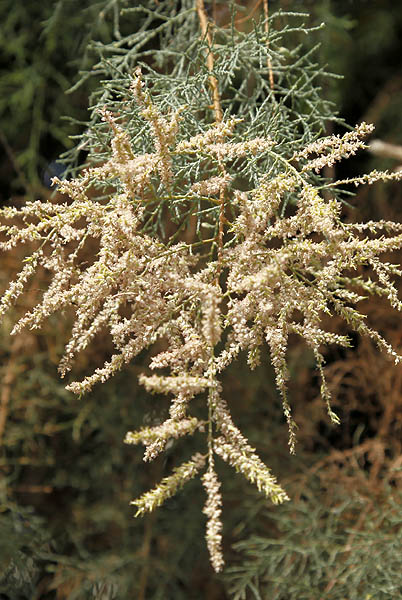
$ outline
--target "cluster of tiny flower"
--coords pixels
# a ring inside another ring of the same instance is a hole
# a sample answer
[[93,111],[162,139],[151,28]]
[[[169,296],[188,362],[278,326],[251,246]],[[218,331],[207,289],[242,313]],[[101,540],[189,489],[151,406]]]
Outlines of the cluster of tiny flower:
[[[290,431],[290,451],[295,450],[295,426],[286,392],[288,374],[286,356],[289,334],[299,334],[313,351],[322,381],[322,394],[332,421],[339,422],[330,405],[330,395],[324,377],[322,346],[330,344],[349,346],[349,338],[322,329],[322,315],[339,314],[353,330],[369,336],[398,362],[401,358],[379,333],[369,327],[355,306],[364,296],[358,293],[385,295],[396,310],[402,309],[393,280],[402,273],[395,265],[381,261],[379,255],[402,247],[402,225],[393,222],[343,223],[340,201],[322,196],[311,174],[357,152],[372,128],[364,123],[342,137],[333,136],[316,141],[288,160],[276,153],[274,140],[257,138],[233,143],[229,140],[240,120],[221,121],[188,139],[180,139],[180,110],[163,116],[144,86],[141,71],[137,69],[130,88],[154,143],[154,153],[135,154],[123,124],[105,108],[100,117],[112,128],[111,158],[70,181],[56,180],[59,192],[69,197],[68,202],[32,202],[21,208],[3,208],[0,213],[3,223],[0,249],[5,251],[25,243],[33,249],[23,268],[0,300],[0,316],[16,303],[39,265],[51,273],[50,285],[37,305],[17,322],[13,334],[25,327],[37,328],[54,312],[69,308],[75,312],[75,322],[59,368],[63,377],[71,368],[76,355],[84,350],[100,330],[109,330],[116,350],[108,362],[81,381],[71,382],[67,389],[79,394],[89,391],[96,382],[103,382],[157,340],[166,340],[165,349],[152,358],[150,369],[170,369],[170,375],[141,376],[140,381],[148,391],[172,395],[169,418],[163,423],[126,434],[126,443],[145,445],[144,461],[156,458],[169,441],[199,431],[206,435],[208,450],[185,463],[134,502],[140,515],[157,507],[206,467],[202,480],[206,490],[207,542],[215,571],[223,569],[220,484],[213,464],[216,454],[251,481],[275,503],[289,499],[233,421],[223,397],[219,374],[245,350],[251,369],[258,365],[265,342],[269,350]],[[219,229],[212,240],[199,236],[194,242],[169,240],[145,232],[149,200],[156,192],[174,201],[179,198],[187,216],[192,211],[208,221],[217,213],[204,208],[220,204]],[[263,178],[248,191],[234,189],[236,160],[258,160],[259,155],[271,156],[284,167],[281,173]],[[176,163],[195,156],[209,166],[205,178],[176,176]],[[348,181],[357,185],[384,180],[402,179],[402,173],[374,173]],[[205,395],[208,413],[203,421],[191,415],[191,401],[197,394]],[[378,281],[359,275],[349,276],[362,265],[369,265]],[[106,202],[95,197],[99,184],[114,189]],[[85,250],[95,240],[98,251],[88,262],[82,260]],[[293,199],[293,211],[288,215],[284,209],[290,195]],[[327,191],[343,182],[326,183]]]

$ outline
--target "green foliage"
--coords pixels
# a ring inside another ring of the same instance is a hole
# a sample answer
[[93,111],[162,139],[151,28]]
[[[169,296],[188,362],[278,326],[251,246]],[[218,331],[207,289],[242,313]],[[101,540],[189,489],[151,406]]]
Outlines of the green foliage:
[[257,533],[248,536],[234,546],[242,560],[240,566],[229,568],[226,576],[231,598],[235,600],[261,600],[268,598],[275,600],[317,600],[324,598],[331,600],[386,600],[399,597],[402,592],[402,577],[399,566],[402,547],[402,495],[391,487],[385,487],[381,496],[367,497],[352,489],[347,496],[339,486],[332,490],[332,498],[308,479],[302,497],[295,504],[281,507],[274,511],[263,505],[253,516],[261,529],[275,531],[274,535]]
[[111,38],[110,26],[118,2],[94,2],[90,0],[59,0],[52,2],[37,2],[33,0],[2,0],[0,7],[0,138],[2,149],[8,156],[9,162],[2,166],[1,177],[1,188],[6,194],[11,184],[33,196],[41,191],[40,184],[41,174],[49,162],[55,160],[62,151],[71,146],[70,136],[75,130],[63,117],[79,119],[85,118],[88,94],[92,87],[87,85],[74,94],[65,94],[76,80],[78,68],[91,68],[95,59],[86,51],[88,40],[93,36],[108,42]]
[[[398,478],[389,476],[389,465],[376,459],[386,448],[383,438],[391,426],[381,428],[382,441],[367,446],[370,460],[347,474],[350,478],[343,487],[344,464],[337,469],[338,486],[330,485],[328,477],[306,477],[298,488],[291,481],[322,457],[322,408],[308,416],[310,396],[320,387],[311,371],[315,359],[323,377],[323,357],[316,346],[300,360],[298,346],[289,343],[289,369],[296,378],[302,373],[295,418],[301,426],[301,446],[311,447],[311,455],[302,451],[292,466],[284,453],[286,437],[272,380],[286,374],[282,363],[273,370],[263,367],[248,375],[243,357],[222,381],[233,415],[258,451],[285,483],[293,503],[271,509],[222,463],[213,464],[212,450],[230,457],[228,462],[271,495],[273,482],[220,405],[219,390],[190,370],[187,362],[169,376],[149,377],[144,365],[158,360],[144,348],[136,365],[82,399],[72,399],[55,379],[55,366],[61,354],[60,340],[68,336],[60,321],[51,316],[50,326],[35,343],[27,333],[21,336],[31,356],[19,357],[20,347],[4,348],[4,391],[0,401],[3,444],[0,528],[8,542],[0,550],[0,590],[10,598],[138,598],[297,599],[326,597],[341,600],[396,597],[402,591],[398,563],[401,518]],[[161,151],[156,145],[173,131],[174,111],[180,108],[177,152],[172,152],[176,197],[169,188],[168,167],[161,161],[144,183],[148,186],[142,197],[147,218],[141,222],[141,235],[161,237],[147,258],[148,243],[143,254],[151,265],[167,255],[166,270],[159,272],[150,289],[155,290],[177,267],[173,242],[183,239],[196,256],[206,240],[200,224],[207,225],[214,241],[202,258],[231,274],[230,248],[247,233],[240,219],[249,216],[244,198],[227,217],[232,224],[220,246],[218,200],[193,188],[197,202],[187,212],[188,186],[223,174],[213,149],[203,147],[203,137],[213,130],[217,107],[211,103],[211,71],[206,60],[208,39],[200,39],[199,23],[193,2],[158,1],[133,7],[113,1],[104,5],[115,40],[91,45],[101,57],[96,69],[83,71],[81,83],[104,79],[91,98],[92,114],[75,147],[64,156],[75,173],[84,149],[90,171],[72,182],[60,183],[60,189],[103,207],[109,200],[110,220],[97,211],[90,231],[112,232],[115,225],[127,227],[127,212],[112,211],[113,201],[127,194],[126,162],[145,155],[150,163]],[[262,177],[284,184],[280,192],[282,224],[286,216],[301,227],[309,220],[296,212],[303,193],[318,215],[314,227],[326,216],[331,235],[334,215],[312,190],[317,186],[325,197],[336,191],[331,183],[312,171],[319,163],[325,166],[359,146],[355,130],[343,139],[328,137],[309,147],[325,131],[340,124],[316,83],[327,91],[332,79],[315,61],[317,36],[322,38],[322,28],[303,24],[309,17],[285,12],[271,15],[269,43],[263,23],[240,27],[236,15],[223,12],[221,27],[213,27],[214,68],[225,120],[233,134],[224,151],[234,153],[224,168],[237,174],[230,189],[249,192],[256,208],[263,195]],[[224,578],[214,578],[206,568],[207,554],[202,539],[205,520],[196,482],[188,482],[178,497],[169,497],[209,459],[209,466],[202,479],[208,499],[204,511],[208,518],[207,541],[216,571],[223,566],[215,544],[221,505],[218,475],[228,509],[224,512],[225,552],[232,567]],[[24,227],[34,214],[27,238],[47,221],[57,229],[60,214],[64,219],[62,248],[73,242],[74,204],[63,205],[57,200],[36,213],[25,207]],[[192,402],[192,418],[172,419],[162,393],[183,385],[198,387],[202,398]],[[380,283],[345,277],[342,284],[362,285],[364,292],[388,296],[394,307],[401,307],[389,279],[398,269],[373,261]],[[69,322],[86,292],[89,312],[96,305],[104,284],[113,280],[114,272],[104,268],[88,294],[80,279],[71,305],[61,303]],[[98,331],[92,351],[78,362],[78,378],[105,361],[114,350],[109,338]],[[201,294],[201,301],[188,312],[195,320],[204,319],[196,333],[213,341],[217,330],[211,297]],[[128,426],[137,428],[125,440],[146,445],[146,460],[165,450],[146,472],[136,451],[121,444]],[[129,501],[145,489],[155,487],[135,501],[141,513],[166,499],[165,505],[142,521],[132,520]],[[132,98],[133,69],[141,63],[148,90],[143,97]],[[338,12],[329,25],[343,37],[359,21]],[[243,143],[264,137],[265,152],[238,157]],[[348,305],[358,294],[344,295],[348,323],[367,333],[363,321]],[[75,277],[96,264],[98,247],[88,247]],[[249,260],[240,297],[259,285]],[[34,328],[53,306],[49,303],[26,317]],[[319,340],[348,342],[344,326]],[[48,288],[39,271],[28,294],[34,306],[35,288]],[[335,393],[336,410],[348,423],[347,404]],[[205,427],[208,431],[209,454],[197,455]],[[387,409],[388,422],[398,423],[398,401]],[[320,274],[317,260],[304,283],[309,287]],[[146,370],[141,380],[156,398],[149,398],[133,381]],[[196,215],[195,240],[186,234],[191,215]],[[176,332],[164,331],[174,349],[180,346]],[[204,409],[202,392],[209,386],[209,416]],[[258,365],[258,349],[250,348],[249,363]],[[302,286],[301,267],[298,263],[293,287]],[[212,427],[224,434],[212,449]],[[367,473],[372,480],[369,494],[360,485]],[[314,9],[324,19],[331,2]],[[352,431],[357,456],[361,456],[359,435]],[[184,433],[195,433],[194,438],[171,444]],[[387,456],[395,458],[399,449],[387,447]],[[99,3],[88,3],[94,15],[99,14]],[[374,322],[387,338],[387,324]],[[385,230],[398,233],[398,226],[387,223]],[[330,390],[324,384],[320,390],[328,401]],[[383,250],[399,246],[381,240]],[[280,218],[271,214],[278,235]],[[56,7],[62,12],[70,3],[58,2]],[[275,78],[274,92],[269,82],[271,68]],[[383,348],[392,352],[382,339],[374,336]],[[284,397],[284,409],[289,422],[289,405]],[[52,227],[46,242],[57,238]],[[12,237],[22,231],[12,223]],[[272,357],[282,360],[271,343]],[[373,256],[363,256],[363,269]],[[358,185],[371,177],[354,178]],[[19,217],[11,208],[5,216]],[[75,9],[74,20],[85,14]],[[292,404],[297,394],[290,386]],[[325,237],[329,231],[311,231]],[[149,290],[147,310],[152,309]]]
[[[106,104],[109,109],[124,116],[134,149],[148,150],[152,149],[152,140],[147,136],[136,103],[126,101],[134,68],[142,65],[155,103],[163,113],[187,106],[181,114],[181,133],[187,136],[200,132],[203,123],[214,123],[211,108],[210,73],[206,63],[207,41],[201,39],[198,17],[193,0],[175,4],[166,0],[122,10],[122,18],[140,23],[138,30],[113,43],[94,45],[101,57],[95,74],[103,76],[103,83],[91,97],[92,117],[76,149],[66,154],[64,159],[76,160],[77,150],[85,148],[89,154],[88,163],[97,162],[107,157],[111,133],[99,118],[99,112]],[[267,37],[262,23],[255,23],[244,31],[237,29],[235,19],[237,15],[233,4],[233,13],[225,16],[232,24],[214,29],[214,74],[219,83],[222,108],[227,118],[231,115],[241,120],[234,131],[234,141],[270,135],[275,130],[278,152],[283,155],[290,155],[324,131],[327,123],[335,118],[332,105],[320,93],[320,88],[313,85],[317,79],[333,77],[315,61],[316,47],[305,53],[295,40],[322,27],[306,26],[307,14],[281,12],[273,16],[268,50]],[[267,169],[268,159],[252,163],[245,161],[238,176],[256,181],[255,169]],[[267,61],[269,55],[275,70],[275,95],[270,88]],[[84,72],[83,77],[90,77],[94,73]],[[239,7],[240,17],[245,12]],[[290,47],[288,37],[294,42]]]
[[[2,347],[3,375],[15,370],[7,423],[2,439],[1,468],[3,472],[0,501],[0,531],[3,541],[0,548],[0,591],[11,599],[65,598],[70,600],[139,597],[146,587],[153,598],[189,598],[179,581],[187,581],[193,567],[199,560],[199,567],[205,569],[208,560],[203,545],[203,519],[198,508],[193,514],[184,512],[187,494],[161,512],[158,519],[135,520],[129,502],[152,480],[170,472],[170,462],[160,461],[145,478],[140,454],[136,458],[123,442],[128,423],[152,422],[157,405],[135,384],[135,373],[129,371],[82,401],[66,393],[49,358],[61,351],[58,340],[61,332],[55,321],[38,343],[30,336],[23,336],[25,346],[31,349],[30,356],[17,357],[11,365],[6,345]],[[149,545],[158,530],[158,541]]]

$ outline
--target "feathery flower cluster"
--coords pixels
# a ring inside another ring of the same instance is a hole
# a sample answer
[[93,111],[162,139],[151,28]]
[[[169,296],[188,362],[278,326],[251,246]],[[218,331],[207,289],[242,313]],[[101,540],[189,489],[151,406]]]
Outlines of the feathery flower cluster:
[[343,158],[348,158],[356,154],[358,149],[366,147],[362,140],[374,131],[373,125],[362,122],[352,131],[340,137],[335,135],[323,138],[308,145],[300,152],[295,155],[295,159],[307,159],[312,154],[318,154],[317,158],[308,160],[307,164],[302,168],[302,172],[313,170],[318,173],[325,166],[331,167],[338,161]]
[[137,511],[136,516],[141,515],[147,512],[151,512],[157,507],[164,503],[168,499],[177,493],[178,489],[184,485],[188,481],[194,478],[197,474],[205,465],[205,458],[201,454],[197,453],[187,462],[174,469],[173,474],[163,479],[156,488],[145,493],[139,498],[130,503],[137,506]]
[[[289,427],[291,452],[295,445],[295,428],[286,391],[288,376],[286,353],[290,333],[300,335],[313,352],[322,382],[322,393],[332,422],[339,422],[330,405],[330,396],[324,375],[322,347],[330,344],[349,345],[349,338],[322,329],[322,315],[340,315],[353,330],[370,337],[397,362],[402,358],[367,322],[356,306],[367,293],[385,296],[396,310],[402,309],[393,280],[402,271],[395,265],[381,261],[380,254],[402,247],[402,225],[386,221],[347,224],[342,221],[340,201],[323,196],[313,173],[355,153],[363,144],[362,140],[373,128],[363,123],[344,136],[319,139],[288,160],[275,150],[275,139],[259,138],[230,141],[239,119],[229,118],[185,138],[180,130],[180,115],[186,108],[163,115],[146,89],[140,69],[136,70],[130,90],[154,145],[154,151],[136,155],[124,123],[105,108],[100,116],[111,131],[111,157],[103,164],[88,169],[72,181],[55,180],[59,191],[70,198],[65,203],[32,202],[21,208],[5,208],[0,211],[2,223],[0,249],[6,251],[25,243],[31,249],[19,274],[4,293],[0,303],[0,316],[17,302],[39,265],[48,271],[52,280],[36,306],[20,318],[13,331],[38,328],[51,314],[68,308],[75,312],[75,322],[60,365],[62,377],[71,369],[75,358],[104,329],[110,333],[115,351],[108,361],[83,380],[71,383],[66,387],[79,395],[109,378],[145,349],[164,339],[164,348],[151,359],[150,369],[167,369],[170,374],[143,376],[139,379],[149,392],[172,395],[169,417],[161,424],[127,433],[126,443],[145,445],[144,461],[153,460],[169,442],[198,431],[206,435],[205,453],[198,453],[135,502],[138,515],[156,508],[206,467],[202,480],[207,493],[207,543],[215,571],[223,568],[220,484],[214,466],[214,454],[230,464],[276,504],[289,498],[234,423],[223,397],[219,374],[243,352],[247,352],[250,368],[256,367],[265,348],[269,350]],[[282,171],[236,187],[238,161],[258,161],[264,154],[283,166]],[[154,218],[154,200],[164,201],[175,216],[175,232],[169,240],[157,227],[151,235],[146,225]],[[208,239],[203,228],[191,242],[182,232],[190,214],[216,233]],[[373,173],[347,182],[359,184],[391,179],[402,179],[402,174]],[[206,399],[206,417],[202,420],[191,415],[191,400],[199,394]],[[351,276],[362,265],[370,265],[375,281],[359,274]],[[87,263],[82,260],[87,248],[95,245],[98,251]],[[98,188],[109,190],[108,200],[96,198]],[[325,184],[327,192],[344,181]],[[294,207],[290,214],[285,210],[290,197]]]
[[224,565],[224,561],[221,547],[222,541],[222,524],[221,519],[222,507],[222,498],[220,492],[220,483],[213,467],[213,463],[211,460],[208,469],[202,478],[202,482],[207,492],[207,500],[203,512],[208,517],[206,539],[209,552],[211,559],[211,563],[215,571],[218,572],[222,570]]

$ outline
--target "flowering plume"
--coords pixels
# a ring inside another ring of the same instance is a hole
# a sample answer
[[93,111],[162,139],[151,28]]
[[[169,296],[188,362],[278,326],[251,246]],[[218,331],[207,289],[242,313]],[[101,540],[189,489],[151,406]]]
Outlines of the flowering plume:
[[[60,367],[62,377],[71,369],[76,355],[85,350],[99,331],[108,330],[115,348],[111,358],[83,380],[70,383],[67,388],[80,395],[106,380],[158,340],[165,340],[164,349],[152,357],[150,369],[166,369],[169,374],[141,376],[140,381],[150,393],[166,393],[172,397],[169,416],[164,423],[126,434],[126,443],[145,445],[144,460],[150,461],[163,451],[168,442],[198,431],[205,435],[206,448],[134,502],[140,515],[155,508],[208,466],[201,478],[207,493],[207,542],[214,570],[222,569],[221,524],[222,501],[213,456],[220,456],[276,504],[289,498],[234,423],[224,398],[219,374],[243,352],[247,352],[250,368],[256,367],[263,352],[269,351],[289,428],[290,450],[295,451],[295,427],[286,390],[288,377],[286,353],[289,335],[296,332],[313,351],[322,383],[322,392],[331,420],[336,423],[325,378],[323,348],[329,344],[349,346],[349,337],[323,330],[322,315],[340,315],[352,330],[370,337],[397,362],[402,358],[367,322],[355,306],[368,294],[385,295],[396,310],[402,309],[392,278],[402,273],[396,265],[381,261],[382,254],[402,247],[402,224],[385,221],[347,224],[341,220],[342,206],[335,193],[338,182],[317,184],[315,172],[355,153],[373,128],[363,123],[342,137],[321,138],[287,159],[276,150],[275,139],[266,137],[231,141],[240,119],[228,118],[187,136],[180,130],[180,120],[187,108],[163,114],[145,86],[140,69],[136,69],[130,90],[153,144],[154,152],[136,153],[124,121],[105,107],[100,117],[111,131],[110,157],[101,165],[90,168],[71,181],[54,180],[68,200],[62,203],[32,202],[21,208],[1,209],[2,250],[7,251],[22,243],[33,249],[19,274],[4,293],[0,303],[1,316],[24,292],[24,287],[40,265],[50,273],[51,281],[38,304],[19,319],[12,332],[38,328],[52,314],[70,307],[76,316]],[[237,181],[238,165],[251,160],[256,166],[263,157],[281,165],[275,174],[256,176],[256,181]],[[169,208],[175,231],[167,236],[155,217],[155,202]],[[402,179],[402,173],[374,173],[348,181],[357,185],[383,180]],[[206,398],[206,415],[203,420],[191,415],[191,400],[199,394]],[[95,239],[98,250],[91,263],[81,263],[81,253]],[[352,274],[363,264],[370,266],[378,281]],[[199,227],[190,242],[186,233],[187,221],[195,216]],[[100,194],[106,187],[109,191],[106,201]],[[290,197],[293,209],[287,212]]]

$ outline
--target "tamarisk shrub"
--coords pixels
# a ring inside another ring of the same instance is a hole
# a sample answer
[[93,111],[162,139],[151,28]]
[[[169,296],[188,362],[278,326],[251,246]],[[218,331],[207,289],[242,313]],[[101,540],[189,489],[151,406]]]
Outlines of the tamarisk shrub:
[[[394,309],[402,310],[393,280],[402,273],[398,266],[382,260],[382,254],[402,247],[402,224],[391,222],[345,223],[342,219],[342,190],[346,187],[402,179],[402,172],[374,172],[347,180],[331,181],[321,176],[323,170],[361,150],[373,127],[365,122],[341,135],[322,136],[323,122],[332,117],[325,103],[314,105],[317,93],[312,83],[318,67],[281,46],[286,29],[275,31],[272,26],[287,14],[264,16],[249,34],[235,28],[236,5],[232,6],[232,27],[209,21],[202,0],[174,8],[167,0],[125,11],[143,16],[145,24],[128,40],[115,44],[113,58],[100,64],[112,74],[98,95],[84,142],[90,154],[85,168],[71,180],[54,180],[64,201],[33,201],[20,208],[6,207],[1,210],[1,250],[6,251],[25,243],[29,248],[23,267],[0,299],[1,316],[23,295],[28,281],[40,266],[50,273],[50,284],[35,306],[19,319],[12,332],[39,328],[52,313],[72,310],[76,318],[59,367],[62,378],[71,370],[76,355],[83,352],[100,331],[109,331],[115,353],[82,380],[70,382],[66,388],[79,395],[106,381],[147,348],[156,348],[149,365],[154,374],[141,374],[140,381],[149,392],[172,396],[168,418],[158,425],[127,432],[127,444],[143,444],[145,462],[158,456],[170,441],[199,432],[205,441],[198,451],[150,491],[133,501],[139,516],[156,508],[191,479],[199,476],[206,491],[207,543],[213,568],[219,572],[223,567],[220,483],[214,466],[217,455],[252,482],[275,504],[290,499],[232,419],[220,374],[244,352],[252,370],[269,351],[288,426],[290,452],[295,450],[295,426],[286,392],[288,376],[286,356],[289,334],[298,334],[313,351],[321,382],[321,391],[331,422],[340,423],[332,408],[325,378],[323,348],[330,344],[349,346],[350,338],[323,329],[323,315],[340,315],[351,329],[374,340],[396,363],[402,358],[358,311],[358,302],[372,294],[386,296]],[[142,47],[146,35],[169,35],[173,45],[162,45],[151,66]],[[195,416],[191,405],[197,395],[205,401],[205,417]],[[89,263],[81,259],[87,247],[98,249]],[[363,265],[370,268],[375,280],[358,271]],[[152,19],[158,20],[159,30],[150,26]],[[178,49],[188,47],[176,62]]]

